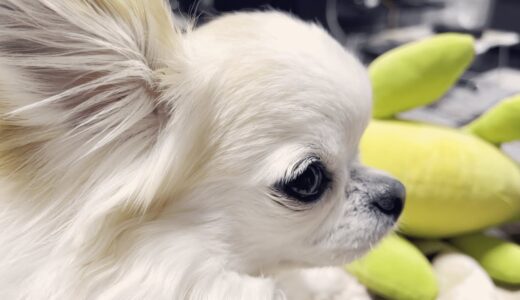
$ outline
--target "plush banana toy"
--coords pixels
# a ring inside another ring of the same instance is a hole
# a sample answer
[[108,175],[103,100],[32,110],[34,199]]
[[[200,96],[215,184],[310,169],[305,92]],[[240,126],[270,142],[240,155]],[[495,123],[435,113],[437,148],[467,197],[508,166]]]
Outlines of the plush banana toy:
[[[468,234],[510,221],[520,216],[520,167],[496,147],[502,143],[520,139],[520,95],[505,100],[473,122],[463,128],[455,129],[415,122],[396,120],[396,115],[400,112],[434,102],[449,90],[471,62],[474,56],[474,42],[470,36],[461,34],[442,34],[424,40],[399,47],[379,57],[369,67],[374,93],[374,117],[361,143],[361,158],[368,165],[385,170],[401,180],[407,188],[407,200],[400,224],[400,232],[409,237],[428,239],[418,243],[423,252],[403,237],[393,234],[366,256],[347,267],[360,281],[377,294],[389,299],[408,300],[436,299],[439,293],[439,281],[430,263],[423,253],[434,254],[442,250],[462,252],[479,263],[495,281],[512,285],[520,285],[520,246],[481,234]],[[448,242],[437,240],[449,238]]]

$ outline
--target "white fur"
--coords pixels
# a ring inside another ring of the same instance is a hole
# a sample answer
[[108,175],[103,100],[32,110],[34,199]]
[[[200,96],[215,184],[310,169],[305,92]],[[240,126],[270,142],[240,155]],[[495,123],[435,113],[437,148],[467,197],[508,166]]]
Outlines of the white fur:
[[[357,144],[370,116],[370,88],[364,68],[322,29],[277,12],[229,14],[194,30],[175,29],[169,6],[161,0],[0,0],[0,299],[276,299],[285,297],[284,287],[269,275],[289,266],[322,266],[343,264],[363,254],[392,227],[393,222],[364,208],[367,200],[359,194],[346,192],[350,188],[349,172],[357,167]],[[270,193],[273,184],[281,179],[302,159],[309,154],[318,155],[334,175],[332,186],[320,201],[297,212],[276,203]]]

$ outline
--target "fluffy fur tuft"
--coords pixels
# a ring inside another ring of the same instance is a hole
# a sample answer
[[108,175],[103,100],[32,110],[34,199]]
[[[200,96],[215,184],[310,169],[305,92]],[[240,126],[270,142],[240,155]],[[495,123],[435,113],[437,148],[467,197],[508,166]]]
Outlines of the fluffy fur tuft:
[[[6,179],[1,224],[7,234],[1,236],[3,258],[0,270],[21,276],[16,279],[31,282],[29,286],[50,282],[57,271],[46,270],[42,265],[64,264],[63,260],[74,260],[80,265],[87,265],[104,253],[124,227],[111,228],[124,219],[141,218],[152,205],[161,206],[157,198],[160,186],[175,163],[184,160],[181,147],[171,142],[165,128],[172,125],[168,121],[175,110],[182,110],[174,97],[165,97],[164,80],[182,85],[177,78],[183,70],[181,33],[174,27],[168,5],[163,1],[47,1],[17,0],[0,2],[0,136],[0,170]],[[26,268],[43,269],[42,274],[34,274],[35,282],[26,278]],[[70,248],[82,248],[81,253],[70,254],[77,257],[52,257],[51,252],[58,254],[77,252]],[[49,299],[67,292],[49,290]],[[176,93],[175,87],[168,85],[168,96]],[[31,249],[21,249],[20,240],[27,245]],[[81,276],[65,272],[58,276]],[[20,249],[25,253],[23,257],[18,256]],[[76,286],[63,286],[75,291]],[[39,276],[46,278],[37,283]],[[11,209],[21,212],[14,215]],[[6,192],[10,184],[12,192]],[[105,234],[99,238],[101,229]]]

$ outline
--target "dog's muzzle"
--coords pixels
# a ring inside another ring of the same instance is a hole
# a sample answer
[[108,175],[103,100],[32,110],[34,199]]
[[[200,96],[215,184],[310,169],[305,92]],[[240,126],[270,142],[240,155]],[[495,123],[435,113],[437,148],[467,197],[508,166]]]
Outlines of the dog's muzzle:
[[355,170],[351,174],[351,179],[357,192],[361,192],[364,196],[370,207],[379,212],[391,217],[395,220],[399,217],[404,207],[406,192],[404,185],[399,181],[383,172],[368,168],[363,167]]
[[371,202],[370,204],[381,212],[392,217],[397,220],[403,210],[406,192],[404,186],[401,182],[390,177],[385,177],[381,181],[382,188],[377,188],[378,192],[371,195]]

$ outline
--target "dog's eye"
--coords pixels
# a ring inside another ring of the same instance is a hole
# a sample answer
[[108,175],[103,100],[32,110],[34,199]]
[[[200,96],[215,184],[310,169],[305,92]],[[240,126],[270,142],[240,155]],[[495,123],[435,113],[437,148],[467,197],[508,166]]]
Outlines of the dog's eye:
[[296,200],[307,203],[317,200],[324,192],[327,186],[328,180],[324,173],[325,173],[323,165],[318,160],[311,163],[302,171],[296,176],[290,180],[281,184],[281,188],[286,195],[296,199]]

